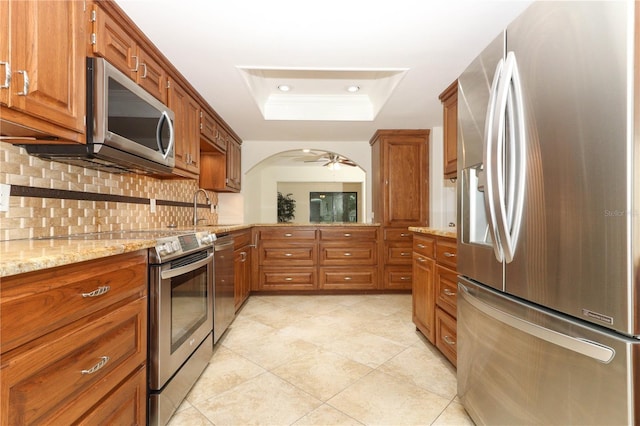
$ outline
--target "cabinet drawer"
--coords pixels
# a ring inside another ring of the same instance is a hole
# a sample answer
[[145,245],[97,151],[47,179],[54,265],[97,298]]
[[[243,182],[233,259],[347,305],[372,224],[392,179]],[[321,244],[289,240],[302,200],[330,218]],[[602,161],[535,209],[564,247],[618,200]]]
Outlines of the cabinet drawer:
[[413,236],[413,233],[406,228],[386,228],[384,231],[384,241],[405,241],[411,244]]
[[275,228],[271,229],[266,229],[260,230],[260,240],[315,240],[316,234],[315,229],[286,228]]
[[37,345],[17,350],[3,357],[3,367],[0,371],[0,384],[3,396],[1,409],[5,414],[8,424],[32,424],[37,423],[60,424],[72,424],[135,370],[145,363],[147,347],[147,298],[141,298],[106,314],[78,322],[78,326],[72,325],[40,340]]
[[408,244],[404,242],[385,242],[386,256],[386,263],[391,264],[410,265],[412,262],[412,248],[411,243]]
[[259,286],[260,290],[314,290],[317,286],[317,268],[313,267],[298,267],[294,268],[290,268],[284,271],[281,268],[275,269],[260,268]]
[[377,227],[361,227],[357,228],[321,228],[319,231],[320,240],[324,240],[345,242],[367,240],[376,240],[378,231]]
[[377,246],[374,242],[370,244],[361,244],[349,246],[345,244],[335,245],[325,244],[321,244],[320,249],[320,265],[339,265],[362,264],[375,264],[377,260]]
[[413,251],[425,257],[435,259],[435,245],[436,241],[435,238],[423,235],[418,234],[414,234],[413,241]]
[[450,267],[451,269],[456,270],[457,266],[457,244],[455,240],[443,239],[438,239],[436,245],[436,257],[437,263]]
[[455,367],[457,363],[457,331],[456,320],[440,308],[436,307],[435,319],[436,337],[436,346]]
[[337,290],[354,290],[377,289],[377,267],[361,268],[336,268],[322,267],[320,270],[320,289]]
[[146,367],[142,366],[137,372],[103,401],[78,423],[79,426],[108,425],[125,425],[129,424],[140,425],[146,425],[146,406],[147,402],[146,391]]
[[441,266],[437,266],[436,271],[436,302],[439,307],[449,313],[452,317],[456,318],[457,314],[457,275],[455,272]]
[[305,266],[311,266],[315,265],[317,256],[317,246],[314,244],[290,244],[282,245],[282,244],[271,246],[266,244],[262,244],[260,250],[259,261],[261,265]]
[[237,249],[248,245],[251,244],[251,231],[249,230],[245,230],[241,231],[235,231],[231,233],[234,239],[234,249]]
[[6,352],[18,346],[128,297],[145,295],[147,287],[147,251],[143,250],[112,257],[3,278],[0,296],[0,343],[2,352]]
[[405,267],[403,266],[388,266],[385,268],[384,287],[385,289],[389,289],[408,290],[412,289],[412,266]]

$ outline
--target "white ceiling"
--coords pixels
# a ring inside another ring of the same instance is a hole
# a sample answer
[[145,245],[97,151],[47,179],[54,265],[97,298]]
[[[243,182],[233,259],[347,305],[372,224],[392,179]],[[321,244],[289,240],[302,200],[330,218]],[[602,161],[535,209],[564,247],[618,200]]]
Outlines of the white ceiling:
[[[115,0],[243,140],[260,141],[368,141],[376,130],[382,128],[429,128],[442,125],[442,112],[438,95],[463,71],[466,66],[531,1],[483,0],[332,0],[314,1],[292,0]],[[289,84],[294,89],[285,94],[277,91],[278,84]],[[357,84],[362,89],[354,94],[343,90],[350,84]]]

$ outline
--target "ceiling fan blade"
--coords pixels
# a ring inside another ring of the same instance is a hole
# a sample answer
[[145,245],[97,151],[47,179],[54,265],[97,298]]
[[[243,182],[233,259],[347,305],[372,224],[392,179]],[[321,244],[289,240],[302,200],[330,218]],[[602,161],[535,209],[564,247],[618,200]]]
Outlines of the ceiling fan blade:
[[338,161],[340,163],[348,166],[355,167],[356,165],[353,161],[346,159],[342,159]]

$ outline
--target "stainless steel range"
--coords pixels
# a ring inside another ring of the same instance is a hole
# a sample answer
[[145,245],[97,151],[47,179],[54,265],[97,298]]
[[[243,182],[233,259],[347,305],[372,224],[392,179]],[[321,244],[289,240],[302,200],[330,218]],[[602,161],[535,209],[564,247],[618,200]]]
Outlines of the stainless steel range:
[[149,253],[149,389],[149,425],[164,425],[179,406],[190,389],[206,367],[213,352],[213,317],[214,243],[216,235],[206,231],[160,236],[155,246]]

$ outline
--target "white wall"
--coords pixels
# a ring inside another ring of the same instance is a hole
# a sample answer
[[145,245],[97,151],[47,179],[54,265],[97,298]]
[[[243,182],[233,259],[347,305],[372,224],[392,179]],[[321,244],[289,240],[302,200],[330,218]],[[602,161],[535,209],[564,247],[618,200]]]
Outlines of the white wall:
[[431,130],[430,157],[430,226],[434,228],[448,228],[450,223],[456,223],[456,183],[452,183],[449,179],[443,179],[444,168],[443,159],[443,131],[442,127],[435,127]]
[[[312,181],[341,182],[364,182],[363,187],[364,194],[363,198],[366,216],[361,220],[370,221],[371,203],[371,149],[368,141],[320,142],[287,142],[245,141],[242,145],[242,195],[244,199],[244,223],[277,223],[277,182],[303,181],[299,177],[310,173],[309,170],[315,170]],[[327,168],[291,167],[265,167],[249,173],[265,159],[282,152],[306,148],[316,150],[331,151],[344,156],[355,162],[360,168],[344,167],[338,171],[329,172]]]

